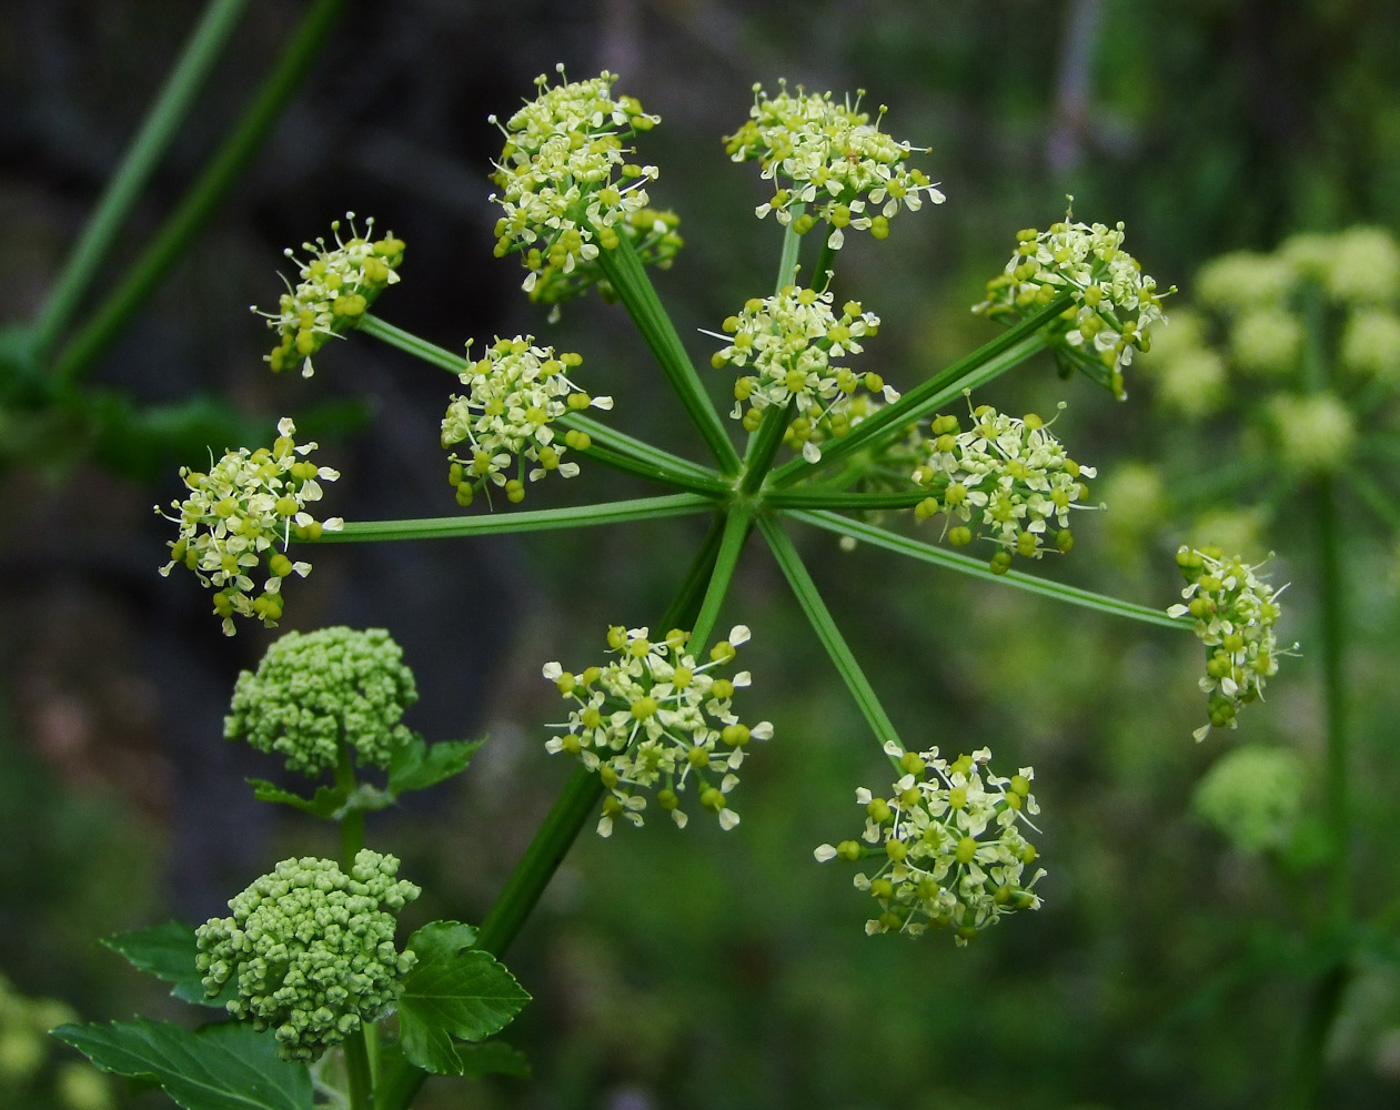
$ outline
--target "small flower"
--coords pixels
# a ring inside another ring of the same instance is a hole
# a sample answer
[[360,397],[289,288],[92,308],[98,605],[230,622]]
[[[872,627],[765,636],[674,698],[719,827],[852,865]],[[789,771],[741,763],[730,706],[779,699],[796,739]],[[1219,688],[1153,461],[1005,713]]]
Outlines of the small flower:
[[1122,370],[1131,363],[1134,351],[1148,351],[1152,325],[1165,319],[1155,279],[1143,273],[1139,262],[1122,248],[1125,234],[1121,221],[1115,228],[1072,222],[1072,210],[1046,231],[1028,228],[1017,233],[1019,245],[1003,272],[987,284],[987,298],[972,311],[1014,323],[1050,303],[1059,293],[1069,292],[1074,303],[1047,328],[1053,352],[1065,368],[1077,368],[1108,388],[1120,399],[1126,397]]
[[[522,287],[532,294],[541,281],[561,292],[569,287],[556,283],[597,258],[599,250],[616,247],[621,233],[632,234],[640,230],[632,221],[650,206],[645,184],[658,178],[659,170],[627,161],[626,155],[634,151],[624,141],[659,124],[659,117],[646,114],[634,97],[612,97],[616,75],[604,71],[598,78],[549,87],[545,74],[535,80],[540,93],[501,126],[506,142],[492,179],[501,191],[491,197],[504,211],[496,226],[496,257],[519,251],[529,272]],[[673,228],[659,233],[657,260],[667,256],[659,245]],[[653,235],[659,217],[650,219]]]
[[[171,559],[159,572],[167,576],[178,562],[194,571],[202,584],[215,590],[213,605],[227,636],[236,633],[232,616],[257,617],[267,627],[275,627],[283,611],[282,579],[294,573],[304,578],[312,569],[309,562],[292,562],[285,553],[291,539],[314,540],[325,531],[337,531],[344,525],[340,517],[316,521],[306,507],[322,497],[321,483],[337,480],[339,472],[304,459],[318,445],[314,442],[298,445],[294,441],[295,425],[289,417],[278,422],[279,437],[271,448],[229,450],[205,474],[183,466],[179,473],[190,493],[184,501],[172,501],[173,513],[161,513],[179,526],[179,536],[170,543]],[[256,585],[253,576],[265,564],[265,577],[259,597],[251,597]]]
[[1283,308],[1253,308],[1240,313],[1232,322],[1230,340],[1235,363],[1244,373],[1262,376],[1281,376],[1289,374],[1295,367],[1303,344],[1303,328],[1297,318]]
[[402,650],[385,629],[358,630],[341,626],[320,629],[309,633],[288,632],[269,646],[255,673],[244,669],[238,677],[224,728],[226,738],[245,737],[254,749],[285,756],[287,769],[314,777],[336,766],[344,744],[358,765],[387,769],[396,751],[412,742],[415,735],[400,721],[406,709],[419,700],[413,673],[402,661]]
[[880,862],[874,874],[857,873],[853,885],[876,900],[880,913],[866,922],[866,934],[901,932],[917,937],[929,927],[953,927],[955,944],[961,947],[1006,914],[1022,909],[1038,909],[1042,901],[1033,888],[1045,871],[1037,869],[1027,882],[1022,879],[1038,853],[1021,831],[1040,810],[1030,790],[1034,769],[1023,766],[1013,778],[994,776],[987,767],[992,754],[985,748],[950,761],[941,757],[938,747],[922,752],[903,752],[893,745],[888,749],[903,773],[885,799],[862,787],[855,798],[867,815],[860,839],[820,845],[813,854],[820,863],[838,858],[853,862],[873,857]]
[[1394,382],[1400,375],[1400,318],[1390,311],[1375,309],[1362,309],[1351,315],[1344,331],[1340,353],[1342,362],[1353,371]]
[[844,303],[840,317],[833,311],[834,294],[790,285],[771,297],[750,299],[738,315],[727,318],[722,325],[728,344],[712,357],[713,367],[735,366],[751,371],[736,381],[733,418],[742,420],[747,431],[756,430],[766,408],[793,403],[793,417],[786,440],[811,463],[820,460],[818,426],[825,421],[829,427],[848,425],[855,414],[849,408],[861,387],[893,401],[900,395],[876,373],[858,374],[833,362],[864,350],[861,340],[878,332],[879,318],[854,301]]
[[336,246],[330,249],[323,238],[302,245],[312,256],[308,262],[299,262],[290,247],[284,254],[299,266],[300,283],[281,296],[277,313],[261,313],[282,341],[265,359],[276,373],[299,363],[303,378],[313,376],[312,356],[330,339],[357,325],[380,292],[401,280],[396,271],[403,259],[405,243],[390,234],[373,240],[374,218],[367,219],[363,237],[355,228],[353,212],[345,214],[351,237],[342,241],[339,220],[330,224]]
[[978,535],[997,544],[1000,549],[991,559],[991,570],[1002,574],[1010,568],[1013,554],[1040,559],[1048,540],[1055,551],[1068,552],[1075,542],[1069,527],[1069,510],[1087,508],[1088,488],[1083,479],[1096,477],[1097,469],[1076,463],[1038,415],[1014,418],[983,404],[972,411],[972,427],[964,432],[957,416],[935,416],[923,441],[926,452],[912,475],[915,484],[929,489],[929,497],[915,508],[916,520],[944,513],[944,534],[953,545],[964,546],[975,537],[970,524],[978,525]]
[[[559,417],[591,407],[606,410],[612,407],[611,397],[592,397],[570,381],[565,371],[581,365],[581,355],[565,352],[556,356],[553,347],[534,347],[532,335],[510,339],[497,338],[480,358],[459,375],[468,390],[467,396],[453,396],[442,425],[442,446],[465,442],[471,446],[470,454],[450,454],[449,479],[462,506],[470,504],[476,491],[487,488],[488,483],[504,489],[508,500],[519,503],[525,496],[524,478],[534,482],[553,471],[568,479],[580,473],[577,463],[562,461],[568,448],[582,450],[592,445],[588,434],[571,429],[560,442],[551,426]],[[515,477],[506,476],[514,467]]]
[[207,997],[214,997],[231,981],[238,993],[226,1006],[234,1017],[275,1033],[278,1054],[285,1060],[311,1063],[354,1031],[390,1012],[402,991],[401,979],[417,962],[413,952],[399,952],[394,945],[395,913],[420,895],[420,888],[407,880],[395,880],[400,860],[365,849],[359,851],[347,876],[335,861],[310,857],[284,860],[228,903],[231,917],[210,919],[195,932],[199,951],[196,961]]
[[1170,617],[1192,616],[1196,635],[1207,647],[1207,672],[1198,685],[1208,696],[1209,722],[1192,733],[1199,743],[1213,727],[1236,727],[1239,708],[1261,697],[1266,680],[1277,674],[1279,655],[1296,654],[1297,645],[1281,652],[1273,627],[1282,612],[1277,599],[1287,586],[1272,590],[1257,572],[1261,566],[1250,566],[1237,559],[1225,559],[1219,547],[1193,548],[1183,545],[1177,553],[1177,562],[1189,584],[1181,593],[1186,602],[1168,608]]
[[731,709],[734,691],[751,685],[748,671],[721,678],[717,672],[728,666],[751,634],[742,624],[711,649],[704,663],[686,650],[690,633],[673,628],[661,642],[649,641],[647,628],[610,627],[607,639],[614,661],[571,674],[554,661],[545,665],[542,672],[575,707],[545,746],[551,754],[568,753],[598,774],[608,792],[596,831],[609,837],[618,818],[641,827],[647,800],[637,790],[656,790],[655,800],[683,828],[689,817],[680,807],[681,796],[692,783],[701,806],[715,814],[722,829],[728,830],[739,824],[739,815],[727,804],[751,739],[770,740],[773,726],[766,721],[746,726]]
[[[664,270],[669,268],[685,242],[678,231],[680,220],[675,211],[641,208],[614,225],[629,241],[641,264]],[[542,255],[542,265],[535,283],[528,293],[532,302],[552,305],[549,322],[558,322],[561,303],[582,295],[595,285],[604,302],[613,303],[617,298],[616,290],[604,276],[596,256],[584,262],[576,259],[570,271],[552,264]]]
[[770,97],[756,84],[750,118],[734,135],[725,137],[726,151],[733,161],[759,160],[762,180],[774,182],[774,196],[755,210],[760,220],[772,212],[781,225],[793,224],[796,206],[814,206],[796,218],[795,229],[804,234],[820,219],[830,227],[826,243],[833,251],[843,246],[846,228],[867,231],[876,239],[887,238],[890,220],[903,209],[916,212],[926,200],[941,205],[945,197],[921,170],[906,167],[910,154],[928,151],[884,134],[879,127],[886,110],[882,105],[874,123],[858,108],[863,92],[858,92],[855,103],[835,101],[831,93],[809,94],[799,85],[794,96],[782,80],[778,96]]

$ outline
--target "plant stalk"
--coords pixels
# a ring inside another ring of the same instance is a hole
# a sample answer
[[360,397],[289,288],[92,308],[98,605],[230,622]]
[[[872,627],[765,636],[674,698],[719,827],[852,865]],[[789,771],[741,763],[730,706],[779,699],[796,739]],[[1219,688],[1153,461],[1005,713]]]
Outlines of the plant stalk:
[[252,160],[317,57],[323,43],[351,0],[315,0],[246,112],[216,152],[207,167],[124,278],[96,310],[86,325],[60,354],[53,368],[59,385],[69,385],[103,353],[197,235]]

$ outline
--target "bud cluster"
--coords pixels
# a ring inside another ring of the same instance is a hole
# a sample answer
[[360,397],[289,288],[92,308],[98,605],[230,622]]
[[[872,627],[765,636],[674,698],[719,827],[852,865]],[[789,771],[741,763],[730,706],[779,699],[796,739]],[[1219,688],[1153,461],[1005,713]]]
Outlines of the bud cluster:
[[1052,347],[1063,364],[1080,369],[1121,398],[1126,396],[1122,370],[1131,363],[1134,351],[1148,351],[1152,325],[1164,319],[1155,279],[1143,273],[1137,259],[1121,248],[1126,234],[1122,222],[1113,227],[1072,222],[1072,212],[1045,231],[1030,228],[1017,232],[1018,247],[1002,273],[987,284],[987,300],[973,307],[975,312],[1015,322],[1038,311],[1062,293],[1069,293],[1074,303],[1049,327]]
[[[344,526],[340,517],[317,522],[306,507],[322,497],[321,483],[337,480],[339,472],[304,459],[318,444],[295,444],[295,424],[287,417],[278,423],[279,436],[271,448],[229,450],[205,474],[183,466],[179,473],[190,493],[184,501],[171,502],[175,513],[161,514],[179,525],[179,536],[170,543],[171,561],[159,570],[165,576],[180,562],[196,573],[202,585],[214,589],[213,606],[227,636],[235,633],[233,614],[261,619],[265,626],[274,628],[283,611],[282,579],[293,573],[304,577],[312,570],[309,562],[294,562],[284,553],[292,538],[312,540]],[[252,575],[265,565],[260,596],[252,596],[257,586]]]
[[[299,264],[300,283],[281,296],[278,313],[260,313],[280,336],[280,344],[265,359],[277,373],[299,363],[303,378],[313,376],[312,356],[330,338],[356,325],[382,290],[401,279],[396,271],[403,259],[405,244],[390,233],[381,239],[372,239],[374,217],[367,218],[363,237],[356,231],[353,212],[346,214],[351,238],[342,241],[339,220],[330,224],[336,246],[330,249],[323,238],[302,245],[312,256],[309,261]],[[299,262],[290,247],[284,254],[294,262]]]
[[732,694],[752,681],[746,670],[724,678],[714,673],[734,661],[738,647],[750,640],[749,628],[739,625],[710,650],[708,660],[701,664],[687,649],[690,633],[674,628],[659,642],[650,641],[647,628],[610,627],[607,639],[614,661],[571,674],[554,661],[544,665],[543,673],[575,707],[545,746],[552,755],[561,752],[577,757],[588,770],[597,772],[608,792],[597,832],[609,837],[618,817],[641,827],[647,801],[637,790],[656,790],[656,802],[682,828],[688,821],[679,798],[693,779],[701,807],[716,814],[723,830],[739,824],[739,815],[727,805],[750,739],[771,739],[773,726],[766,721],[746,726],[732,710]]
[[402,990],[401,979],[417,962],[413,953],[395,949],[395,913],[421,893],[418,885],[396,878],[399,859],[363,848],[347,876],[335,861],[310,857],[284,860],[228,903],[231,917],[210,919],[196,931],[199,953],[196,960],[207,996],[214,997],[231,981],[238,994],[226,1004],[231,1015],[275,1033],[278,1053],[286,1060],[311,1062],[363,1025],[377,1020],[392,1008]]
[[941,758],[938,747],[924,752],[905,752],[892,742],[885,747],[904,772],[885,799],[862,787],[856,791],[856,802],[865,809],[866,821],[861,839],[821,845],[813,852],[817,861],[877,859],[882,862],[873,875],[858,872],[853,884],[876,901],[880,913],[865,924],[867,935],[897,931],[919,936],[928,928],[953,928],[955,943],[961,947],[1008,912],[1039,908],[1042,901],[1032,888],[1045,872],[1039,869],[1023,883],[1024,870],[1035,861],[1038,852],[1020,831],[1040,809],[1030,789],[1034,771],[1026,766],[1011,778],[996,776],[987,768],[992,754],[986,747],[951,761]]
[[598,78],[550,87],[546,74],[535,79],[540,93],[500,127],[507,140],[492,179],[502,192],[492,195],[504,213],[495,226],[497,258],[519,250],[529,273],[522,287],[531,293],[542,280],[548,285],[598,257],[599,249],[612,249],[635,216],[649,206],[646,183],[659,176],[656,167],[628,163],[626,140],[657,125],[659,117],[645,113],[636,98],[611,96],[617,76],[605,70]]
[[1207,674],[1199,680],[1200,689],[1208,695],[1209,722],[1194,731],[1195,740],[1202,741],[1212,728],[1237,727],[1237,710],[1261,696],[1266,680],[1277,673],[1279,655],[1295,653],[1297,645],[1280,652],[1273,627],[1282,613],[1277,599],[1287,586],[1272,590],[1265,579],[1256,573],[1260,566],[1251,566],[1238,559],[1226,559],[1218,547],[1195,548],[1181,546],[1176,561],[1189,584],[1181,593],[1186,602],[1168,608],[1170,617],[1192,616],[1196,635],[1207,648]]
[[[838,104],[830,93],[808,95],[800,85],[793,95],[781,80],[778,96],[770,97],[756,84],[750,117],[735,134],[725,137],[726,151],[733,161],[759,160],[763,180],[774,182],[774,196],[755,210],[760,220],[772,212],[783,226],[790,223],[802,234],[822,220],[831,228],[825,243],[833,250],[842,248],[846,228],[868,231],[876,240],[888,237],[889,221],[902,209],[917,211],[925,201],[940,204],[945,198],[922,171],[905,166],[911,153],[928,151],[891,138],[878,128],[886,109],[882,108],[873,124],[866,113],[859,111],[860,91],[853,106],[848,98]],[[806,204],[814,207],[794,217],[794,209]]]
[[809,463],[821,458],[816,432],[818,425],[843,409],[862,386],[892,402],[900,395],[875,372],[859,375],[848,368],[832,365],[835,360],[863,352],[862,339],[877,334],[880,320],[854,300],[845,303],[839,316],[833,311],[834,293],[788,285],[772,297],[750,299],[738,315],[727,317],[721,328],[730,342],[711,358],[715,369],[731,365],[752,371],[736,380],[733,418],[742,420],[747,431],[756,431],[768,406],[786,406],[792,399],[794,420],[786,435],[789,443],[801,451]]
[[465,396],[453,396],[442,424],[441,442],[445,448],[464,441],[470,445],[470,454],[450,454],[449,480],[462,507],[470,504],[476,492],[491,484],[502,488],[512,504],[525,498],[525,477],[533,483],[553,471],[567,479],[580,473],[577,463],[562,461],[567,449],[585,450],[592,442],[585,432],[570,429],[559,443],[551,426],[559,417],[592,407],[604,410],[612,408],[612,397],[592,397],[571,382],[566,372],[582,364],[581,355],[533,345],[533,336],[517,336],[511,339],[499,338],[459,376],[468,391]]
[[991,569],[1002,574],[1010,568],[1013,555],[1041,558],[1048,538],[1059,552],[1069,552],[1074,542],[1068,519],[1070,508],[1085,509],[1089,490],[1083,479],[1096,477],[1097,469],[1076,463],[1038,415],[1014,418],[983,404],[972,411],[972,427],[964,432],[958,416],[935,415],[923,443],[926,454],[912,474],[913,482],[930,490],[930,496],[914,508],[918,520],[945,513],[945,536],[953,546],[966,546],[976,536],[997,543],[1000,549],[991,557]]

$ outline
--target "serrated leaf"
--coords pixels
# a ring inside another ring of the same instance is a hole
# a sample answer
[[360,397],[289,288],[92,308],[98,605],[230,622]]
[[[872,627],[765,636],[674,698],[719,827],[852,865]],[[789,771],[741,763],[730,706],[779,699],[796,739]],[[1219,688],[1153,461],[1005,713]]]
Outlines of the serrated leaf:
[[348,791],[339,787],[321,786],[310,799],[284,789],[267,780],[252,778],[245,780],[255,789],[255,800],[287,805],[319,818],[333,818],[345,805],[348,799]]
[[274,1034],[255,1031],[251,1026],[233,1022],[207,1026],[194,1032],[173,1024],[139,1019],[131,1023],[65,1025],[53,1030],[53,1035],[86,1055],[101,1070],[157,1084],[184,1110],[313,1110],[313,1090],[306,1067],[282,1060],[277,1054]]
[[134,966],[172,984],[172,995],[187,1002],[221,1008],[237,989],[231,981],[215,998],[206,997],[202,984],[202,976],[194,964],[198,951],[194,925],[172,921],[163,924],[106,938],[101,943],[122,955]]
[[420,961],[406,977],[398,1006],[403,1053],[413,1064],[436,1074],[464,1075],[467,1064],[452,1038],[476,1042],[504,1028],[530,998],[507,969],[488,953],[466,947],[475,936],[475,930],[456,922],[435,922],[413,934],[408,944]]
[[396,750],[390,764],[388,787],[390,793],[396,795],[433,786],[462,772],[483,741],[443,741],[430,746],[420,737],[415,736],[413,742]]

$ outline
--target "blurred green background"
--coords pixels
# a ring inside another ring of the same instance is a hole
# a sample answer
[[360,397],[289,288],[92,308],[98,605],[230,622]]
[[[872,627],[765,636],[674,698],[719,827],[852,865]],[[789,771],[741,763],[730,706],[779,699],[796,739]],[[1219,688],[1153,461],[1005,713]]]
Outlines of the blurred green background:
[[[147,405],[207,394],[266,426],[291,413],[345,475],[325,504],[351,520],[455,513],[437,433],[451,380],[361,337],[324,352],[314,381],[272,378],[261,361],[270,337],[246,306],[275,304],[282,248],[320,234],[349,208],[408,240],[402,279],[376,312],[447,347],[525,331],[584,355],[584,385],[615,396],[618,426],[702,458],[621,310],[581,301],[554,326],[518,292],[518,267],[493,258],[487,175],[500,139],[485,117],[509,112],[560,59],[579,78],[607,68],[662,121],[641,154],[662,169],[652,200],[679,211],[688,247],[656,284],[700,365],[712,342],[697,334],[771,286],[781,229],[751,216],[764,194],[754,167],[729,164],[719,139],[743,122],[754,82],[866,92],[893,135],[933,148],[922,162],[949,201],[896,221],[889,241],[847,240],[837,285],[884,320],[862,363],[906,388],[996,333],[967,310],[1010,253],[1016,229],[1058,219],[1071,192],[1079,218],[1128,223],[1128,249],[1187,301],[1196,267],[1218,253],[1364,222],[1400,231],[1400,11],[1391,0],[987,0],[741,3],[735,0],[460,3],[354,4],[299,96],[221,213],[97,367],[93,379]],[[755,541],[722,619],[751,625],[752,715],[772,718],[777,736],[746,765],[738,829],[623,828],[607,843],[585,833],[507,961],[536,999],[509,1035],[533,1057],[535,1079],[427,1088],[431,1106],[660,1108],[839,1107],[1218,1108],[1272,1105],[1298,1037],[1315,957],[1298,924],[1307,886],[1232,848],[1191,813],[1193,785],[1238,740],[1288,744],[1315,761],[1320,745],[1309,535],[1286,515],[1264,537],[1290,590],[1284,638],[1305,643],[1237,733],[1190,741],[1204,714],[1195,641],[1046,603],[809,533],[797,539],[857,655],[910,744],[993,748],[1001,765],[1035,764],[1046,904],[956,951],[946,938],[864,937],[865,905],[844,871],[814,864],[811,848],[859,829],[854,787],[883,787],[888,768],[765,552]],[[177,459],[85,437],[83,425],[0,411],[0,969],[25,996],[61,999],[87,1019],[190,1015],[94,940],[172,916],[201,921],[281,857],[331,847],[325,830],[254,806],[241,779],[276,769],[221,739],[221,718],[238,669],[255,665],[270,635],[252,627],[225,641],[191,577],[158,578],[169,530],[150,510],[178,495]],[[608,623],[647,624],[664,608],[700,532],[694,521],[486,541],[324,548],[290,596],[284,628],[385,625],[404,647],[424,695],[411,723],[432,738],[491,736],[466,778],[371,824],[370,839],[427,889],[409,924],[443,915],[479,919],[569,770],[542,749],[556,697],[538,677],[542,661],[592,662]],[[0,323],[32,316],[190,26],[198,5],[170,0],[0,0],[0,220],[11,279]],[[1395,852],[1397,756],[1395,553],[1387,540],[1358,531],[1349,549],[1359,643],[1354,655],[1358,906],[1371,913],[1400,895]],[[255,0],[195,116],[154,179],[110,268],[114,279],[181,194],[304,9],[289,0]],[[1105,479],[1123,462],[1189,449],[1142,389],[1120,406],[1082,381],[1059,382],[1047,357],[999,382],[987,398],[1018,413],[1071,402],[1056,432]],[[1379,956],[1358,966],[1329,1046],[1325,1106],[1383,1107],[1400,1102],[1400,970]],[[1075,553],[1043,573],[1164,608],[1180,588],[1171,557],[1188,521],[1124,542],[1107,513],[1080,519]],[[564,490],[532,490],[530,507],[644,491],[594,468]],[[52,1106],[64,1050],[7,1090],[5,1106]],[[162,1104],[113,1086],[125,1106]]]

